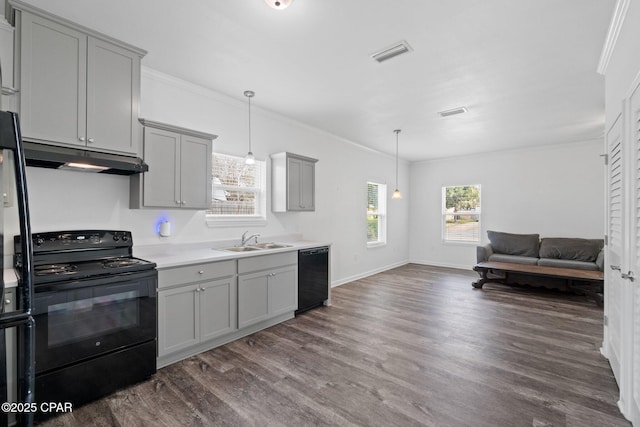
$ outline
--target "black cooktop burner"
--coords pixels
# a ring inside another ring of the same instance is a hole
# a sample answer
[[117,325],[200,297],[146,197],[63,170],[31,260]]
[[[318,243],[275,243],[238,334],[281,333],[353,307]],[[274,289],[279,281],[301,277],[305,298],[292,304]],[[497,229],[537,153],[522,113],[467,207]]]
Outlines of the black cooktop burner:
[[117,268],[131,266],[140,264],[145,262],[135,258],[116,258],[118,259],[107,260],[103,262],[103,268]]
[[74,274],[77,269],[77,265],[65,264],[49,264],[43,265],[35,266],[34,270],[34,274],[37,276],[55,275],[68,274]]

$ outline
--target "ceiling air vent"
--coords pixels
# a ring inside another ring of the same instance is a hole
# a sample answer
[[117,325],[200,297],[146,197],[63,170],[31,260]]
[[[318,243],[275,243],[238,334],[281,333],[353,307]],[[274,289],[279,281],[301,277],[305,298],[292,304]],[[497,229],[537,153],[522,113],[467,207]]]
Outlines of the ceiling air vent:
[[383,62],[397,56],[402,54],[407,53],[413,50],[409,44],[403,40],[393,45],[379,51],[370,56],[378,62]]
[[437,113],[443,117],[465,113],[468,111],[466,107],[460,107],[456,108],[444,111],[439,112]]

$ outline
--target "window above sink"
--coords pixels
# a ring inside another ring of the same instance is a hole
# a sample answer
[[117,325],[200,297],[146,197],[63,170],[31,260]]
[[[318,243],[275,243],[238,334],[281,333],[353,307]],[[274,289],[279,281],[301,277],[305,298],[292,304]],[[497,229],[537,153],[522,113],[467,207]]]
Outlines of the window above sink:
[[266,225],[266,162],[258,160],[252,165],[245,165],[244,158],[218,153],[212,153],[212,204],[206,212],[207,225],[212,226],[261,225]]

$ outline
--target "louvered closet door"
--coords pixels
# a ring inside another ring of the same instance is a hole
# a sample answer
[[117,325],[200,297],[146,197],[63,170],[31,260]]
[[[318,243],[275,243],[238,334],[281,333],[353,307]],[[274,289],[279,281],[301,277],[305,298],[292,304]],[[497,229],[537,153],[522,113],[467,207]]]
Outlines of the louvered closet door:
[[632,176],[633,202],[633,210],[630,210],[633,230],[630,243],[631,255],[631,271],[627,272],[629,282],[627,285],[630,289],[632,303],[629,315],[625,316],[625,321],[633,327],[626,328],[631,336],[630,341],[632,346],[631,357],[631,395],[628,418],[636,425],[640,425],[640,276],[640,239],[640,83],[636,87],[629,100],[632,149],[633,172]]
[[608,164],[607,195],[608,201],[607,224],[608,245],[605,260],[605,315],[607,319],[607,325],[605,329],[605,354],[608,358],[619,385],[621,381],[620,365],[622,354],[622,305],[623,301],[622,284],[620,273],[624,243],[623,235],[624,219],[624,171],[623,140],[623,123],[622,116],[619,116],[607,133]]

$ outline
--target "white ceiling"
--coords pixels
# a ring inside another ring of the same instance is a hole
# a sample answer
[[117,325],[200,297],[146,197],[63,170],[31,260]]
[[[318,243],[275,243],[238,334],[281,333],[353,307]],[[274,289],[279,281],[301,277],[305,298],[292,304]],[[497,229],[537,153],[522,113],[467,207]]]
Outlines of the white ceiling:
[[[365,146],[391,154],[395,154],[395,129],[400,127],[400,158],[413,161],[516,148],[601,139],[604,125],[604,80],[596,69],[616,0],[294,0],[289,8],[280,12],[268,7],[263,0],[67,0],[59,2],[28,0],[31,4],[147,50],[143,65],[244,100],[243,91],[249,88],[257,93],[251,104],[281,114]],[[414,48],[412,52],[380,64],[369,57],[372,53],[404,39]],[[442,119],[436,112],[466,105],[470,112]]]

